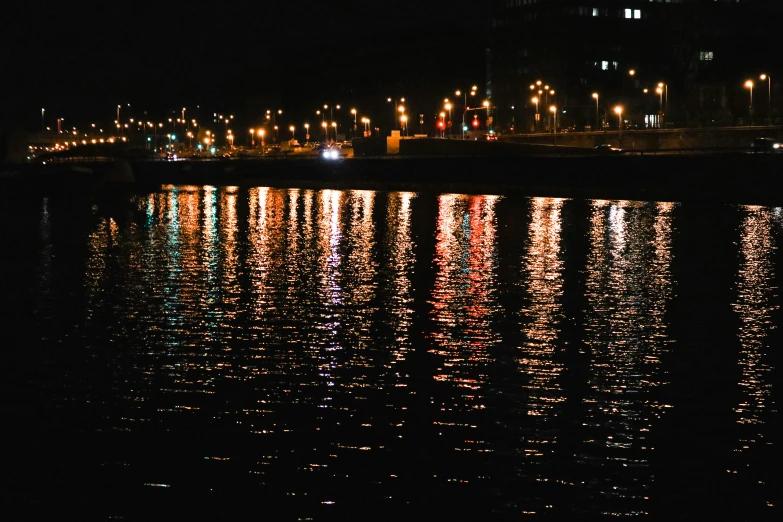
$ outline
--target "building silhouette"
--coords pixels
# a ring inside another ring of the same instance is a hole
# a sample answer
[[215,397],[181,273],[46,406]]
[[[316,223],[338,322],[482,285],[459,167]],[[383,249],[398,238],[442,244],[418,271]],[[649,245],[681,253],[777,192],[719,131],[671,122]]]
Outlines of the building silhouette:
[[[761,124],[780,121],[780,45],[774,35],[783,10],[779,1],[726,0],[490,0],[490,36],[491,76],[487,80],[492,92],[493,126],[499,132],[523,132],[552,130],[557,115],[557,127],[581,130],[616,127],[619,120],[614,107],[621,106],[625,124],[637,128]],[[748,80],[753,81],[753,105],[749,86],[745,85]]]

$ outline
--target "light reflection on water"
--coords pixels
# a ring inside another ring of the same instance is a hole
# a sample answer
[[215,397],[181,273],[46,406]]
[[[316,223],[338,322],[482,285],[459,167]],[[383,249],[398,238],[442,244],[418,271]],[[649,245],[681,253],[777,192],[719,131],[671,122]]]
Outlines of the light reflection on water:
[[[672,293],[671,264],[672,205],[665,204],[595,201],[592,210],[590,236],[591,247],[586,266],[587,282],[586,343],[590,358],[589,391],[584,400],[584,450],[578,458],[582,465],[601,468],[586,484],[594,497],[620,498],[626,506],[629,499],[636,501],[631,514],[647,514],[646,500],[654,477],[648,470],[653,449],[649,440],[650,432],[656,429],[656,422],[669,406],[658,401],[654,389],[668,383],[661,359],[670,344],[664,317]],[[618,514],[613,510],[607,510],[606,514]]]
[[[655,437],[667,437],[661,420],[674,405],[664,399],[677,349],[667,316],[676,288],[672,267],[676,258],[677,204],[572,200],[483,195],[224,187],[166,186],[156,193],[133,198],[125,221],[95,213],[84,246],[84,263],[71,283],[84,297],[73,332],[59,341],[82,358],[83,373],[64,372],[47,401],[94,411],[94,431],[177,437],[154,465],[124,446],[117,450],[128,465],[108,478],[135,484],[163,484],[199,495],[243,485],[299,518],[353,514],[370,506],[390,517],[434,505],[451,517],[488,514],[503,519],[536,513],[556,516],[641,515],[668,501],[655,497],[656,459]],[[774,256],[781,220],[771,208],[743,208],[735,309],[739,320],[739,400],[725,409],[739,424],[735,463],[752,482],[761,476],[750,453],[775,441],[769,423],[775,410],[768,336],[775,327],[778,296]],[[36,213],[40,309],[56,316],[53,276],[57,271],[55,219],[45,199]]]
[[738,479],[752,485],[759,490],[765,504],[772,508],[779,503],[776,493],[769,487],[769,475],[751,465],[754,460],[770,458],[770,446],[774,444],[768,424],[778,413],[774,398],[771,374],[775,369],[770,360],[770,332],[776,328],[772,316],[780,308],[778,304],[779,293],[773,260],[777,248],[776,231],[781,225],[774,209],[753,206],[740,209],[744,215],[740,230],[739,254],[740,262],[736,286],[737,299],[733,306],[741,321],[738,336],[741,345],[738,363],[742,372],[739,382],[740,398],[734,409],[739,426],[737,445],[734,451],[738,455],[728,472],[739,475]]

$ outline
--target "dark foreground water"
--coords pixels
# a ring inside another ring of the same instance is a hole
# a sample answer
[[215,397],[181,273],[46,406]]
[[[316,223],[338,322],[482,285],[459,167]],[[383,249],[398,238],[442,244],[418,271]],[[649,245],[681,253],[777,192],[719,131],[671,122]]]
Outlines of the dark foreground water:
[[452,520],[585,519],[640,515],[652,520],[771,520],[777,518],[783,488],[780,446],[781,284],[783,212],[778,208],[621,201],[529,199],[514,196],[181,186],[103,201],[79,194],[45,196],[27,193],[0,195],[4,433],[2,493],[4,520]]

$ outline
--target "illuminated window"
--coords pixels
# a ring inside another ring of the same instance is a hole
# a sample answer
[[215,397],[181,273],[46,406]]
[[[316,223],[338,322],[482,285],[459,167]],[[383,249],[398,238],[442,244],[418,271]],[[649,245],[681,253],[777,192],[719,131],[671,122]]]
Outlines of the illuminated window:
[[604,70],[608,70],[609,68],[609,62],[607,61],[602,61],[601,64],[601,69]]
[[713,52],[711,51],[702,51],[699,53],[700,61],[712,61],[714,57]]
[[632,9],[625,9],[625,18],[627,19],[631,19],[632,17]]
[[641,19],[641,10],[637,9],[634,9],[634,19]]

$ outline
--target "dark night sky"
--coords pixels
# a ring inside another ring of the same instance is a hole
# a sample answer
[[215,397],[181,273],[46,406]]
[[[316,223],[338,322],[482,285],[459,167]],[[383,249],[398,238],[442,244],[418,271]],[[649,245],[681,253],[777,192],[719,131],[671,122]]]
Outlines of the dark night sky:
[[53,120],[59,116],[86,120],[111,119],[117,103],[131,103],[135,109],[148,109],[150,114],[198,104],[205,110],[251,115],[265,108],[280,107],[307,112],[325,103],[363,104],[366,109],[380,111],[387,96],[406,96],[431,112],[443,97],[470,83],[482,85],[485,77],[484,60],[487,21],[486,2],[430,0],[426,2],[305,2],[216,2],[212,4],[181,2],[108,2],[77,8],[74,3],[29,1],[6,8],[6,29],[2,36],[3,90],[2,116],[6,127],[40,127],[40,107],[45,107]]

